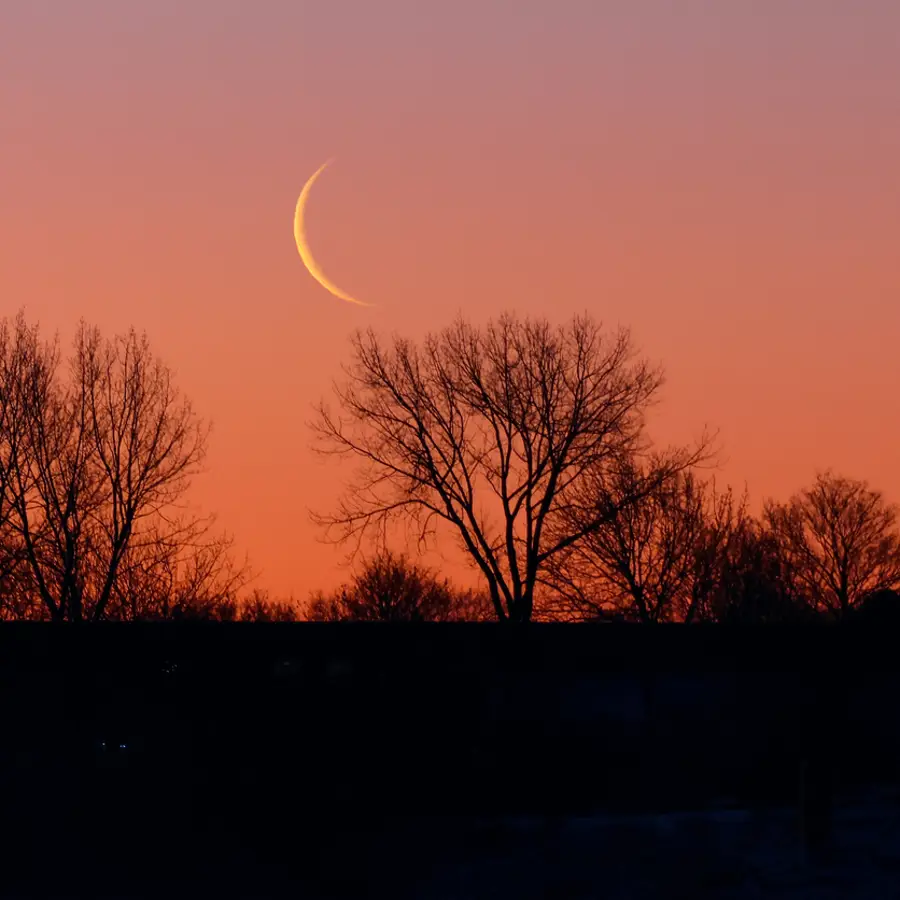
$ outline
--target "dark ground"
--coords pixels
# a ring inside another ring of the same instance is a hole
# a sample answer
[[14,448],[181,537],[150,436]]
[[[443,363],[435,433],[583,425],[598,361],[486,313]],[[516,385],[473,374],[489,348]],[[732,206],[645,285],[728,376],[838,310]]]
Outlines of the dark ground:
[[[887,890],[898,870],[897,802],[900,693],[891,638],[882,632],[658,630],[611,626],[514,630],[477,626],[399,629],[252,625],[197,628],[122,626],[96,629],[0,628],[0,786],[2,797],[3,896],[157,897],[163,894],[245,897],[718,896],[830,896],[824,891]],[[832,785],[833,822],[816,854],[803,841],[827,815],[827,785]],[[802,768],[806,773],[807,831],[798,815]]]

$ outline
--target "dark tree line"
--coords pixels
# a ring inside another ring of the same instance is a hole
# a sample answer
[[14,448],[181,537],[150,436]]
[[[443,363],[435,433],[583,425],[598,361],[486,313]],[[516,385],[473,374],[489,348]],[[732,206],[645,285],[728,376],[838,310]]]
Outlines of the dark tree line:
[[[506,316],[481,328],[460,321],[421,342],[357,333],[334,411],[323,403],[313,424],[320,451],[354,460],[360,467],[334,513],[314,517],[333,538],[379,547],[344,586],[329,594],[314,593],[305,609],[248,589],[250,570],[235,560],[230,539],[216,530],[214,519],[190,514],[183,503],[192,478],[203,466],[209,432],[143,336],[133,331],[108,339],[82,322],[67,355],[21,316],[0,322],[0,617],[68,621],[179,619],[288,621],[303,617],[319,621],[596,620],[616,617],[641,622],[773,622],[850,619],[874,598],[890,607],[900,585],[898,510],[867,484],[826,472],[784,504],[770,500],[753,516],[748,499],[704,476],[716,453],[706,432],[691,447],[654,447],[646,435],[646,421],[663,382],[662,372],[638,356],[627,330],[609,333],[587,316],[577,317],[564,326]],[[454,539],[474,567],[482,588],[462,591],[414,560],[385,549],[397,530],[409,529],[420,545]]]
[[826,472],[786,503],[766,502],[759,517],[750,514],[748,499],[701,476],[715,454],[705,432],[693,447],[654,448],[646,437],[645,421],[663,380],[661,372],[637,356],[628,332],[607,333],[588,317],[576,317],[564,328],[507,315],[481,329],[461,321],[417,344],[399,337],[386,341],[371,331],[355,335],[344,382],[336,386],[337,410],[321,404],[314,426],[321,451],[357,462],[360,467],[334,513],[314,517],[337,540],[385,539],[394,525],[410,527],[418,541],[455,538],[483,579],[496,619],[509,621],[551,618],[582,621],[615,616],[642,622],[776,622],[847,619],[870,597],[891,597],[900,586],[900,545],[896,509],[866,483]]
[[731,623],[794,622],[849,619],[867,599],[900,587],[900,549],[896,510],[866,484],[827,472],[818,475],[813,485],[781,504],[768,500],[760,517],[750,515],[746,495],[738,500],[730,490],[717,494],[713,483],[700,481],[690,473],[671,480],[649,496],[613,515],[552,572],[548,582],[556,590],[561,608],[575,617],[590,617],[613,609],[638,621],[709,621]]

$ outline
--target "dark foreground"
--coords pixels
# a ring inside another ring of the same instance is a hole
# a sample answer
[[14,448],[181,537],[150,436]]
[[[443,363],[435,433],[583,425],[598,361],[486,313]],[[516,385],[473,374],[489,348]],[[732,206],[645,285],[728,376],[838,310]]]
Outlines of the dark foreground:
[[79,630],[17,627],[0,629],[3,896],[415,897],[772,896],[880,896],[900,873],[896,791],[900,753],[900,695],[892,635],[881,632],[633,628],[619,625],[515,629],[478,626],[414,628],[250,625],[191,628],[124,626]]

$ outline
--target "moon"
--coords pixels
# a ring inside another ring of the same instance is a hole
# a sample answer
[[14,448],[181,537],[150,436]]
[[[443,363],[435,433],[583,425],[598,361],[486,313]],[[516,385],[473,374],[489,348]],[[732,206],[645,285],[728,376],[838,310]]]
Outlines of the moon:
[[343,291],[328,279],[312,255],[306,236],[304,226],[304,215],[305,207],[311,188],[319,176],[334,159],[329,159],[311,176],[304,186],[297,201],[294,218],[294,237],[299,254],[306,268],[312,276],[319,284],[333,295],[349,303],[364,306],[373,305],[359,300]]

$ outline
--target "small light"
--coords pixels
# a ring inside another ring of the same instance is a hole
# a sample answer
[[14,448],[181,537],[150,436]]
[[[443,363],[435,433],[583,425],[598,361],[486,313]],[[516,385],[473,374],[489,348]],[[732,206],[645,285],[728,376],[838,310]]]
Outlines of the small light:
[[126,749],[127,745],[124,743],[122,743],[118,745],[120,749]]

